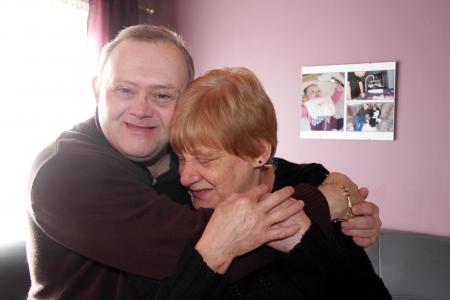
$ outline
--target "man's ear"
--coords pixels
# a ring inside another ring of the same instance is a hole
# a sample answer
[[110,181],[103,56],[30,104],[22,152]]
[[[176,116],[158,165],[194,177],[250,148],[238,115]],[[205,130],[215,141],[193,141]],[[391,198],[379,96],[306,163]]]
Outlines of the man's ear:
[[99,79],[96,75],[92,80],[91,85],[92,83],[92,88],[93,92],[96,102],[97,106],[98,105],[99,99]]
[[262,140],[261,143],[261,154],[256,158],[255,163],[255,167],[261,167],[269,162],[270,157],[271,159],[272,148],[271,144],[268,142],[264,140]]

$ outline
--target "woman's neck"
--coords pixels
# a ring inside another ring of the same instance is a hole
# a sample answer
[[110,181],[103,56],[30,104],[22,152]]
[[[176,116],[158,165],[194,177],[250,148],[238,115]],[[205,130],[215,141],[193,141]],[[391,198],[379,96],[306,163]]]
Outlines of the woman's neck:
[[274,169],[272,165],[265,165],[261,167],[260,166],[260,171],[259,184],[266,184],[269,188],[270,192],[273,188],[273,187],[275,180],[275,174]]

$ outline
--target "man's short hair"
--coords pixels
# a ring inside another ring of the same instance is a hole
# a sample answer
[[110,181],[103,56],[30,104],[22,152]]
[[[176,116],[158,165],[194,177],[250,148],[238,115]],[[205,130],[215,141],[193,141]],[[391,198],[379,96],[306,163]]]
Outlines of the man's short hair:
[[194,66],[192,57],[186,48],[185,44],[181,36],[175,32],[165,27],[161,26],[142,24],[128,27],[119,32],[115,38],[103,47],[99,60],[98,69],[98,76],[101,77],[106,63],[115,47],[122,42],[130,39],[134,40],[152,42],[165,41],[174,44],[182,53],[188,68],[189,81],[192,81],[194,77]]

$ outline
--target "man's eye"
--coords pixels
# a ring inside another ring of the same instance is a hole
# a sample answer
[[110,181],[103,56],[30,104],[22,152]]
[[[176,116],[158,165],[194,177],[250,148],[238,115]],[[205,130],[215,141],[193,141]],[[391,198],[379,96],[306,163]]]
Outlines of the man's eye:
[[172,95],[168,94],[158,94],[158,98],[159,102],[169,102],[173,100],[175,98]]
[[176,99],[176,96],[170,93],[154,93],[152,96],[155,102],[162,104],[170,103],[171,102]]
[[161,99],[168,99],[172,98],[171,95],[165,94],[158,94],[158,98]]
[[119,87],[115,89],[115,92],[120,95],[123,96],[129,96],[133,95],[133,91],[129,88],[125,87]]

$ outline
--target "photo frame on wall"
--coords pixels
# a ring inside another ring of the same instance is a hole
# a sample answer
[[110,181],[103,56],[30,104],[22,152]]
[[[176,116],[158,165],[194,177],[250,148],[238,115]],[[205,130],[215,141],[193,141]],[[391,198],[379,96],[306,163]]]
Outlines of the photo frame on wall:
[[302,68],[301,114],[300,119],[300,138],[307,139],[341,139],[364,140],[394,140],[396,88],[396,62],[382,62],[376,63],[319,66],[306,66]]

